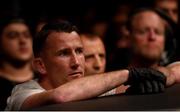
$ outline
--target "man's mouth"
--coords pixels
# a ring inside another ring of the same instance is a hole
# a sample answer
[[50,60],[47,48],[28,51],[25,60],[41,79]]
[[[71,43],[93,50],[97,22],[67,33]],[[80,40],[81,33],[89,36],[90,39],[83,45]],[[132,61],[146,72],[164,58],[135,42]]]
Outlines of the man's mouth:
[[23,53],[29,52],[29,49],[26,47],[22,47],[18,49],[20,50],[19,51]]
[[72,72],[74,73],[70,73],[69,76],[76,75],[82,75],[82,72]]
[[69,79],[73,79],[83,77],[83,73],[81,72],[74,72],[69,74]]

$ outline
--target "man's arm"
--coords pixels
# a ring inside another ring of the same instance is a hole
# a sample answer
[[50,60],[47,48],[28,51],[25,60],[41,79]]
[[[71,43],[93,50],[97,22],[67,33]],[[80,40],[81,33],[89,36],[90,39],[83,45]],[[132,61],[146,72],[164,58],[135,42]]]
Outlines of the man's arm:
[[173,63],[172,63],[167,66],[167,70],[168,69],[170,73],[170,77],[174,80],[174,83],[180,83],[180,61],[178,61]]
[[178,62],[174,62],[170,64],[165,67],[158,67],[157,70],[162,71],[160,72],[164,73],[164,76],[165,74],[167,78],[166,85],[167,87],[171,86],[177,83],[180,83],[180,61],[176,61]]
[[129,72],[128,70],[119,70],[121,71],[117,71],[106,73],[90,76],[85,77],[77,79],[76,79],[61,86],[55,89],[46,91],[41,93],[35,94],[27,98],[23,103],[21,107],[21,109],[26,109],[40,106],[45,104],[52,103],[59,103],[72,101],[81,100],[89,98],[95,97],[122,84],[128,80],[128,76]]
[[160,71],[160,72],[165,73],[163,74],[167,77],[166,84],[167,88],[168,87],[174,84],[175,83],[175,79],[174,74],[173,76],[171,70],[167,67],[159,67],[156,69]]

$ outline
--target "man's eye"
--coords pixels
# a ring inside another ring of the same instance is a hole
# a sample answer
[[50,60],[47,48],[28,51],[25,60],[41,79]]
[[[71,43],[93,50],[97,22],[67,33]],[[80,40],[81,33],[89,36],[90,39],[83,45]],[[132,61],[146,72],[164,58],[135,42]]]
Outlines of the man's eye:
[[85,59],[90,59],[94,57],[94,55],[87,55],[86,54]]
[[8,32],[6,36],[10,38],[13,38],[18,37],[18,33],[14,32],[9,32],[9,34]]
[[82,54],[83,52],[83,48],[79,48],[74,51],[78,54]]
[[133,31],[134,34],[142,35],[146,34],[147,31],[144,29],[134,29],[134,33]]
[[167,13],[168,13],[168,10],[164,8],[162,8],[163,11]]
[[175,8],[173,11],[174,14],[177,14],[178,12],[177,8],[176,10]]
[[24,32],[23,35],[27,38],[32,38],[31,34],[28,32]]
[[99,54],[100,57],[103,58],[106,56],[103,54]]
[[70,53],[67,51],[61,51],[61,53],[60,51],[58,55],[61,56],[66,56]]
[[140,34],[145,34],[147,32],[144,30],[138,30],[137,33]]
[[163,35],[164,33],[164,32],[160,30],[156,30],[155,33],[159,35]]

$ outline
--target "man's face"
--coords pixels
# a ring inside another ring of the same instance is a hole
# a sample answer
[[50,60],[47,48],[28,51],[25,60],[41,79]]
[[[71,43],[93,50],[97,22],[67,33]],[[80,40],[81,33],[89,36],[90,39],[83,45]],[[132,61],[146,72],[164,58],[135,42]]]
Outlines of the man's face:
[[178,4],[176,0],[157,0],[156,5],[156,7],[161,9],[164,10],[176,23],[178,20]]
[[130,34],[132,38],[131,37],[132,47],[133,51],[135,54],[136,55],[149,60],[158,60],[160,59],[162,54],[164,50],[165,38],[165,28],[164,23],[158,15],[153,12],[149,11],[145,11],[135,15],[133,18],[132,25],[132,29],[131,34]]
[[105,56],[106,55],[105,52],[104,44],[103,43],[99,37],[96,37],[92,39],[90,39],[84,35],[81,36],[84,48],[85,62],[85,75],[91,75],[99,73],[103,73],[105,70],[106,61]]
[[5,27],[2,33],[1,42],[2,45],[1,45],[4,55],[9,58],[14,60],[21,61],[29,61],[32,57],[32,38],[28,28],[25,24],[19,23],[12,23]]
[[63,32],[51,32],[48,37],[45,43],[45,48],[44,46],[41,56],[42,54],[42,59],[45,66],[46,75],[47,80],[49,80],[51,86],[55,88],[63,84],[76,78],[79,78],[84,76],[84,60],[85,62],[83,51],[83,46],[79,36],[76,32],[67,33]]

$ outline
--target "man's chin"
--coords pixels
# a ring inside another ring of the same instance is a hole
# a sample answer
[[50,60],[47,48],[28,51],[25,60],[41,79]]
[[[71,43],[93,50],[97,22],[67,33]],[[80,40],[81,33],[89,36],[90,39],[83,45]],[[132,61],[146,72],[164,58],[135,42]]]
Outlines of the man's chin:
[[148,55],[144,56],[145,59],[153,62],[159,61],[161,58],[161,56],[159,55]]

